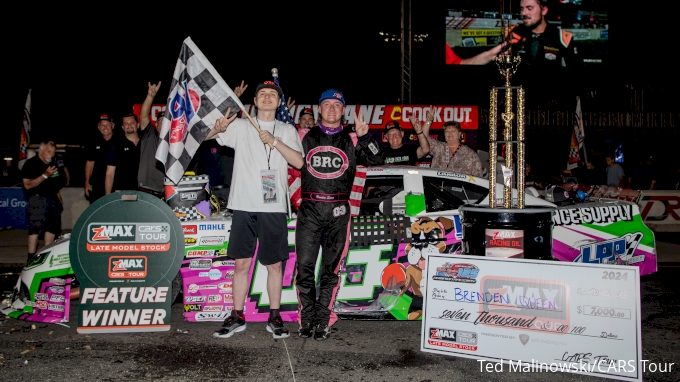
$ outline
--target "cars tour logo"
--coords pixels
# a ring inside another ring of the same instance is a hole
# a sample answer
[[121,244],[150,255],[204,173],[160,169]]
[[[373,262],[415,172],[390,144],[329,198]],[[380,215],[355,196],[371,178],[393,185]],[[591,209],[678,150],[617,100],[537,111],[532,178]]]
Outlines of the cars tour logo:
[[321,146],[309,151],[306,157],[306,162],[310,173],[315,177],[322,179],[334,179],[339,177],[346,171],[349,166],[349,161],[345,152],[337,148],[330,146]]
[[147,276],[147,256],[111,256],[109,259],[109,278],[143,278]]
[[196,112],[199,108],[200,104],[200,97],[197,92],[187,87],[187,82],[186,80],[181,83],[181,86],[176,87],[177,91],[172,100],[171,103],[170,111],[172,118],[170,130],[170,138],[169,143],[171,144],[183,142],[186,136],[189,122],[194,118]]
[[475,283],[480,270],[475,264],[459,263],[453,264],[448,262],[437,268],[435,273],[432,277],[433,280],[458,282],[469,283]]

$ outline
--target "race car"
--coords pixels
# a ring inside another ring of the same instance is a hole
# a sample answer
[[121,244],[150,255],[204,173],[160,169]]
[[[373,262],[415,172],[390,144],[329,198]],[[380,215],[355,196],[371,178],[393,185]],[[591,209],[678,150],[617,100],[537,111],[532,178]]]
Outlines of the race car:
[[[424,285],[423,273],[429,254],[446,254],[452,257],[464,253],[462,244],[464,235],[459,209],[463,205],[489,205],[489,180],[463,174],[409,166],[377,166],[368,169],[359,214],[351,219],[349,251],[340,268],[340,286],[333,312],[344,318],[404,320],[418,320],[421,314]],[[638,266],[642,275],[657,272],[654,234],[643,223],[638,205],[630,201],[607,199],[586,201],[566,200],[557,205],[531,192],[525,192],[526,207],[537,206],[554,208],[552,237],[551,241],[553,260]],[[184,261],[173,286],[173,296],[177,296],[181,287],[185,321],[223,321],[233,308],[232,281],[235,263],[227,257],[231,220],[229,213],[200,220],[183,221],[185,241]],[[51,299],[44,291],[58,283],[66,286],[74,276],[68,260],[69,238],[62,238],[50,246],[43,248],[23,270],[15,288],[11,306],[2,312],[13,317],[46,322],[61,322],[69,317],[67,313],[38,308],[36,297]],[[295,233],[296,219],[293,212],[288,219],[288,237],[290,258],[285,262],[280,312],[285,321],[296,321],[298,304],[295,286]],[[269,313],[269,300],[266,292],[267,268],[255,261],[249,273],[250,283],[245,313],[249,322],[266,321]],[[496,184],[496,196],[503,196],[503,185]],[[512,197],[516,203],[517,190],[513,190]]]

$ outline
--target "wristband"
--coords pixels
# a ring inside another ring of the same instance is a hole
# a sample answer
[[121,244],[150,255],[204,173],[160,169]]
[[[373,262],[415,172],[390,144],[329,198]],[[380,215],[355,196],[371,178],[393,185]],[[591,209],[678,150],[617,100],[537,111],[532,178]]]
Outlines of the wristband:
[[42,176],[44,179],[48,179],[48,176],[44,174],[42,174]]
[[424,123],[428,124],[432,124],[432,121],[429,121],[429,120]]
[[272,147],[276,147],[277,144],[279,140],[279,137],[275,137],[275,139],[272,145]]
[[417,135],[419,135],[423,134],[422,130],[421,132],[417,132]]

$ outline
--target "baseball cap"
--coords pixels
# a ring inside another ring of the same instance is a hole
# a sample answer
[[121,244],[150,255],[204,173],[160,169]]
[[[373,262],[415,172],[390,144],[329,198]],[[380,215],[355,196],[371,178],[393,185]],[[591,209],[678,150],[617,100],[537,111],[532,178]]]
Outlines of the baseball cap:
[[265,82],[259,84],[256,89],[256,93],[255,94],[257,95],[261,89],[266,89],[264,88],[272,89],[276,90],[280,98],[282,95],[282,89],[278,86],[277,86],[275,82],[271,81],[263,81]]
[[299,117],[301,117],[306,114],[312,115],[313,118],[313,110],[310,108],[304,108],[300,110]]
[[321,98],[320,96],[319,104],[321,104],[324,100],[331,99],[339,100],[344,105],[346,105],[345,100],[343,95],[340,91],[333,89],[329,89],[322,93]]
[[397,130],[402,131],[402,129],[398,122],[394,121],[389,121],[385,126],[385,128],[384,133],[387,134],[390,130],[395,129],[399,129]]
[[99,121],[106,121],[113,122],[113,119],[108,115],[110,114],[101,114],[99,118]]

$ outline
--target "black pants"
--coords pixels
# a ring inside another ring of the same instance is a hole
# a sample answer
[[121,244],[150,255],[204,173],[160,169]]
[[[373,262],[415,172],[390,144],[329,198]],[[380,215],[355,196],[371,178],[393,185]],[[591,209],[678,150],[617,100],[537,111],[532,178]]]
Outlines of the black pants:
[[60,201],[55,197],[46,197],[35,195],[28,198],[27,209],[28,235],[38,234],[39,235],[48,232],[52,233],[58,236],[61,232],[61,215],[63,207]]
[[93,185],[92,186],[92,190],[88,192],[89,196],[87,198],[91,205],[93,203],[100,198],[104,196],[105,196],[105,190],[103,186]]
[[[296,228],[296,243],[297,269],[296,286],[298,290],[299,306],[298,322],[301,326],[309,323],[332,326],[337,320],[337,316],[331,311],[340,285],[338,272],[342,260],[347,255],[350,212],[349,202],[337,202],[327,203],[323,202],[303,201],[298,211],[298,218]],[[320,247],[322,252],[319,280],[320,288],[318,299],[315,284],[315,273]]]

